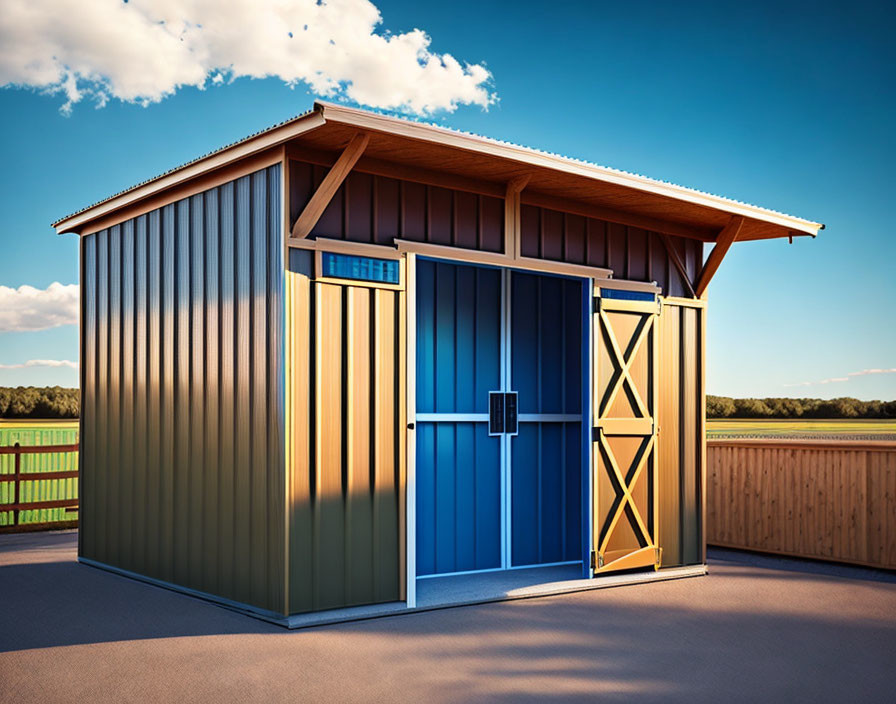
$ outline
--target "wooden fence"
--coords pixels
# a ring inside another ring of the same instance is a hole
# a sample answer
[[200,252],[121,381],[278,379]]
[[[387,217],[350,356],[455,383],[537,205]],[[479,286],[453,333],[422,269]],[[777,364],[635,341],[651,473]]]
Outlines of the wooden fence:
[[712,440],[707,442],[707,543],[714,545],[896,569],[896,442],[789,440],[763,440]]
[[78,470],[48,471],[36,471],[22,472],[22,456],[32,454],[63,453],[78,452],[78,444],[21,446],[18,442],[11,446],[0,446],[0,455],[14,455],[13,472],[0,474],[0,483],[13,483],[12,503],[0,503],[0,512],[9,512],[13,515],[11,523],[0,527],[0,533],[73,527],[77,525],[76,518],[50,522],[20,522],[20,511],[60,508],[67,514],[73,514],[78,511],[79,503],[76,497],[37,501],[22,501],[22,485],[28,482],[74,478],[78,477]]

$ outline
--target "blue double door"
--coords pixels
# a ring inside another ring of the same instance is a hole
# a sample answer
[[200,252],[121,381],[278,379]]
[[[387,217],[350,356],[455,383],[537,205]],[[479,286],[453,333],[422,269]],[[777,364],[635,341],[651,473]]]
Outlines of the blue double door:
[[[416,304],[416,570],[418,577],[583,561],[582,520],[583,466],[582,410],[585,399],[583,380],[583,285],[579,280],[503,269],[419,259],[417,263]],[[516,419],[506,412],[504,432],[496,432],[495,406],[490,407],[490,394],[516,392]]]

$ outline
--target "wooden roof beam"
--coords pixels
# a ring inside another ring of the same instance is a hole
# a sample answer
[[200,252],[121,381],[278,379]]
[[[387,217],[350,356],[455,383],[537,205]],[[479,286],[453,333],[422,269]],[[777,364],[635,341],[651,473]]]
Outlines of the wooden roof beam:
[[520,233],[521,227],[520,204],[520,194],[531,179],[531,174],[524,174],[513,178],[507,183],[505,197],[505,226],[504,230],[505,240],[505,255],[511,256],[515,259],[520,258]]
[[727,251],[737,238],[745,220],[743,216],[734,215],[720,232],[715,244],[700,274],[695,287],[695,297],[703,298],[709,284],[720,265]]
[[306,205],[292,229],[290,239],[305,239],[311,232],[333,197],[365,150],[369,141],[369,135],[365,133],[358,133],[353,138],[329,171],[320,185]]

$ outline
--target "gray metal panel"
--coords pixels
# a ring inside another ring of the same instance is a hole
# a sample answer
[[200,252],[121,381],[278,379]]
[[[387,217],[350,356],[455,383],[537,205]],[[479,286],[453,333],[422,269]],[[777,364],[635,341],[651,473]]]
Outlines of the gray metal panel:
[[701,417],[703,410],[702,372],[704,361],[704,350],[702,336],[702,319],[706,309],[664,303],[660,323],[660,353],[659,478],[660,526],[659,539],[663,552],[663,566],[696,564],[702,561],[702,527],[703,425]]
[[82,465],[85,500],[80,554],[86,558],[179,585],[278,612],[284,611],[285,470],[283,453],[282,252],[281,241],[280,166],[276,165],[86,237],[82,249],[82,342],[84,403]]
[[79,463],[79,526],[79,552],[94,551],[94,547],[93,508],[96,504],[96,482],[90,480],[96,449],[95,439],[97,355],[96,333],[97,329],[97,307],[96,274],[98,270],[97,259],[97,236],[81,239],[81,283],[80,290],[84,332],[81,337],[81,356],[80,363],[81,397]]

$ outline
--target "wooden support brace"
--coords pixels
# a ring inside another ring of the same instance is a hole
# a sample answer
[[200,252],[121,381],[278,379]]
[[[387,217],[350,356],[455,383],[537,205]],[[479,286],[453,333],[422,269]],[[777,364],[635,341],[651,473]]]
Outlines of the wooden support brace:
[[517,260],[520,256],[520,194],[530,180],[531,176],[527,174],[513,178],[507,184],[505,195],[505,254]]
[[695,292],[696,297],[702,298],[712,278],[718,269],[726,253],[738,236],[744,221],[742,216],[735,215],[731,217],[728,223],[720,232],[717,238],[716,243],[705,264],[696,283]]
[[677,251],[667,235],[663,233],[657,233],[659,234],[669,257],[675,266],[682,278],[688,291],[693,299],[698,297],[692,284],[689,276],[679,256]]
[[369,135],[361,133],[354,136],[328,173],[303,210],[292,229],[290,239],[304,239],[309,235],[341,185],[365,150],[369,140]]

